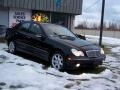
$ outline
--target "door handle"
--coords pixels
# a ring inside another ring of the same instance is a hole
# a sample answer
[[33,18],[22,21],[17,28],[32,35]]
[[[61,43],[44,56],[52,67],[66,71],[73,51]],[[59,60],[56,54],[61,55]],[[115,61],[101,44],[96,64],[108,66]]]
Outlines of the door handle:
[[19,33],[15,32],[16,35],[19,35],[17,34]]
[[38,38],[41,38],[43,36],[41,35],[34,35]]
[[30,39],[32,37],[29,36],[25,36]]

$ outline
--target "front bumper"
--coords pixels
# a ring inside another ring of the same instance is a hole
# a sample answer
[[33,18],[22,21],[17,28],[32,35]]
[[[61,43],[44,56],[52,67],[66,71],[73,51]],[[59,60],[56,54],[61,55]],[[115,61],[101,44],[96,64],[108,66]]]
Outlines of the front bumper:
[[[100,57],[95,58],[81,57],[70,57],[69,59],[67,58],[65,62],[65,65],[67,69],[73,69],[81,67],[94,67],[100,65],[102,65],[103,61],[107,58],[106,57],[105,55],[101,55]],[[76,66],[78,64],[81,66]]]

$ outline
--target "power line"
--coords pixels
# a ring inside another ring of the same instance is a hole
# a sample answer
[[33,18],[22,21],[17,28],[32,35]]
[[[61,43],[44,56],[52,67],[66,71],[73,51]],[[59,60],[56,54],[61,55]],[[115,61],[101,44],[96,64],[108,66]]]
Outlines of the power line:
[[92,8],[102,0],[98,0],[96,1],[91,5],[89,6],[85,9],[82,11],[86,11]]

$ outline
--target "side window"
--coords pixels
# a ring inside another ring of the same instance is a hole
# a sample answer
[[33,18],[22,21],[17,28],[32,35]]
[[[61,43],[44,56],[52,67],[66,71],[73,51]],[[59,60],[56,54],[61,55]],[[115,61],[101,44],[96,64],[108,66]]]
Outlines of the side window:
[[30,29],[30,33],[33,34],[41,34],[41,29],[39,25],[37,24],[32,24]]
[[20,25],[19,30],[21,31],[28,32],[29,31],[30,23],[24,23]]

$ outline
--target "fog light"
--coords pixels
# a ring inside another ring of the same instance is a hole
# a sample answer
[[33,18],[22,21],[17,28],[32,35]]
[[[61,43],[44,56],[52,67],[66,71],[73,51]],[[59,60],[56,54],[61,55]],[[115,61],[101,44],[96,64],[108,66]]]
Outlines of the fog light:
[[80,64],[76,64],[76,67],[80,67]]

